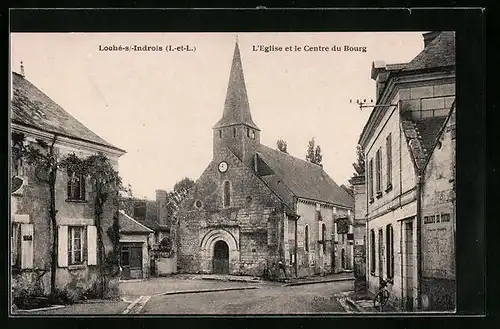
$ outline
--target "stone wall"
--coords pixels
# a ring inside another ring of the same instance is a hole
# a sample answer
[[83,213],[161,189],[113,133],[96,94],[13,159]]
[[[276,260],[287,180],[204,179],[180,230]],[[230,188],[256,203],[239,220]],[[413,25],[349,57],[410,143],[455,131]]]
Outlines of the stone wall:
[[[23,176],[25,183],[21,194],[11,195],[11,201],[14,206],[11,210],[12,219],[14,223],[19,215],[29,218],[29,223],[33,224],[33,267],[26,269],[16,269],[12,272],[13,288],[32,286],[34,290],[42,291],[45,295],[50,292],[51,261],[52,240],[51,225],[49,214],[50,197],[49,186],[35,177],[34,168],[24,163],[23,170]],[[61,169],[57,173],[56,186],[57,225],[94,225],[93,186],[87,181],[86,188],[86,197],[84,202],[76,202],[67,200],[67,173]],[[74,267],[57,267],[56,284],[57,289],[65,291],[77,298],[85,291],[91,289],[97,277],[95,266],[89,266],[85,264]],[[102,222],[104,235],[103,240],[106,252],[112,251],[112,243],[106,232],[108,227],[112,225],[114,210],[113,197],[110,197],[105,205]],[[92,155],[95,151],[75,149],[64,144],[56,144],[56,153],[60,159],[73,152],[78,156],[83,158]],[[113,166],[117,167],[117,157],[108,155]],[[43,287],[39,290],[40,282]]]
[[[275,231],[279,230],[279,224],[283,219],[284,211],[280,200],[258,177],[233,154],[226,148],[222,148],[215,159],[208,166],[182,204],[179,213],[179,220],[177,232],[178,254],[178,272],[195,273],[199,272],[208,273],[212,272],[213,245],[218,239],[226,242],[230,249],[230,273],[234,274],[257,275],[262,275],[266,266],[278,257],[279,234]],[[230,182],[231,199],[229,207],[224,207],[223,203],[224,185],[226,181]],[[224,174],[218,171],[218,163],[223,160],[228,163],[228,169]]]
[[441,310],[445,308],[453,311],[455,300],[455,250],[456,246],[455,237],[456,216],[455,205],[455,168],[456,164],[454,130],[455,123],[454,112],[448,121],[427,165],[424,177],[424,183],[422,187],[422,259],[423,293],[422,298],[424,307],[429,310]]

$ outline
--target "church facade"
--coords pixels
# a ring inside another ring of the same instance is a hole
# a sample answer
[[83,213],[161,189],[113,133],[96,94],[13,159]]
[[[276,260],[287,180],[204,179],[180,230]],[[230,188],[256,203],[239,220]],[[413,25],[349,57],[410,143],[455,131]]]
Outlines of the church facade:
[[213,128],[213,158],[197,181],[182,204],[177,217],[175,233],[177,243],[178,271],[182,273],[213,273],[260,276],[280,261],[286,264],[287,276],[301,276],[340,271],[349,261],[341,258],[349,243],[344,236],[338,235],[336,229],[336,220],[349,221],[354,202],[353,197],[331,179],[321,166],[293,157],[286,153],[266,147],[260,143],[260,130],[252,119],[245,84],[239,47],[236,43],[234,52],[226,98],[222,117]]

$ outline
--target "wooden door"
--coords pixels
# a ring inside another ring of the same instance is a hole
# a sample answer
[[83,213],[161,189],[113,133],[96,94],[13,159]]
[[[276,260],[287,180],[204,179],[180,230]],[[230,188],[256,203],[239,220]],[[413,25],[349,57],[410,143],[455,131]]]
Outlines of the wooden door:
[[142,252],[142,245],[134,244],[124,244],[121,248],[120,264],[122,268],[122,279],[126,280],[131,279],[139,279],[143,278]]
[[221,240],[216,242],[214,247],[213,268],[213,272],[217,274],[229,274],[229,249],[227,243]]

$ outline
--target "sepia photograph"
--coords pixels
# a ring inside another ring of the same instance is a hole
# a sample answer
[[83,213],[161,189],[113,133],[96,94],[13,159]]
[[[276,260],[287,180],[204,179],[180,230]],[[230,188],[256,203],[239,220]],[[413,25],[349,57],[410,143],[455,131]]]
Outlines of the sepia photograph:
[[411,31],[381,32],[133,32],[10,33],[10,267],[10,314],[15,317],[64,316],[200,315],[395,314],[436,312],[454,314],[457,308],[456,265],[456,130],[455,31]]

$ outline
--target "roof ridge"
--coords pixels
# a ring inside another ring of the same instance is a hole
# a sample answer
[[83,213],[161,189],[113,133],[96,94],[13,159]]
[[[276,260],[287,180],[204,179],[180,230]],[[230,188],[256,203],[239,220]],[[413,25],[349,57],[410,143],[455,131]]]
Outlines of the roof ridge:
[[283,153],[283,156],[287,156],[293,158],[293,159],[301,161],[308,164],[308,165],[312,165],[319,168],[324,171],[323,167],[322,166],[308,161],[292,155],[288,153],[275,149],[263,144],[260,144],[260,145],[269,149],[275,152],[280,152],[276,154],[280,154]]

